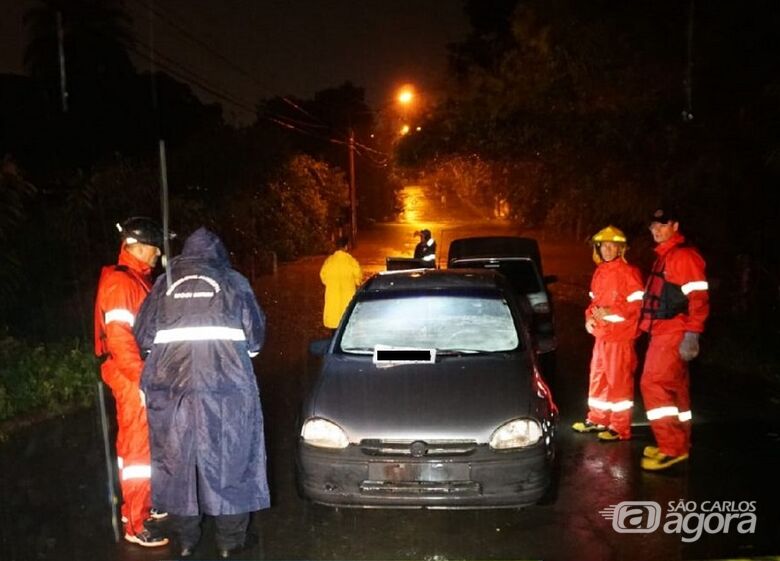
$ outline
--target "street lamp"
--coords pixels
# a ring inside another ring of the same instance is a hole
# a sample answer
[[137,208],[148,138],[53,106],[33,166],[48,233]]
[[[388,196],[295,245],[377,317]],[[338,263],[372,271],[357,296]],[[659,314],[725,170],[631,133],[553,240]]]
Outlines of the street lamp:
[[404,106],[411,104],[414,99],[415,95],[413,87],[410,85],[404,85],[399,91],[397,95],[397,99],[400,104]]
[[[349,158],[348,162],[349,172],[350,223],[350,240],[353,248],[356,246],[357,231],[357,222],[356,211],[357,203],[355,179],[355,168],[354,157],[356,141],[355,140],[354,130],[350,127],[347,145]],[[406,84],[399,89],[394,100],[404,109],[403,113],[404,121],[406,121],[406,111],[413,103],[416,96],[414,88],[411,84]],[[407,134],[410,130],[409,124],[404,126],[401,134]],[[394,102],[392,100],[380,106],[379,111]]]

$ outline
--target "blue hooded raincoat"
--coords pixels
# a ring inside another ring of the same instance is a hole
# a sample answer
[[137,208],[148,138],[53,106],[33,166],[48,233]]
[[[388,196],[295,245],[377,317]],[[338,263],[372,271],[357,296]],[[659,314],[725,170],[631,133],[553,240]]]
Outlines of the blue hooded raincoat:
[[261,350],[265,333],[265,317],[246,278],[231,268],[225,247],[217,236],[201,227],[186,240],[182,253],[170,263],[172,283],[167,287],[165,275],[159,277],[139,313],[134,329],[141,350],[150,352],[143,369],[141,387],[146,396],[152,460],[152,499],[155,508],[179,515],[217,515],[245,513],[269,507],[263,420],[258,387],[251,360]]

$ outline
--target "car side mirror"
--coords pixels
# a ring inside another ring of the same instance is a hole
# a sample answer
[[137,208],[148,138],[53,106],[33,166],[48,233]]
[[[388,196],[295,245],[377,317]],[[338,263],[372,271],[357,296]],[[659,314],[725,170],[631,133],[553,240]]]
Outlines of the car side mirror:
[[557,275],[546,275],[542,278],[545,284],[550,284],[554,283],[558,281],[558,279]]
[[331,338],[326,338],[315,340],[310,342],[309,347],[309,353],[315,356],[324,356],[327,352],[331,342]]

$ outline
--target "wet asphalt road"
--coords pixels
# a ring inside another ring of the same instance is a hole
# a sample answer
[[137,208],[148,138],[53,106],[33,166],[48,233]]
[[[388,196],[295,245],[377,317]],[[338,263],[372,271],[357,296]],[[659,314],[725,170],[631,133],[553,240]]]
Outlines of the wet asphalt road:
[[[316,369],[316,361],[306,355],[308,341],[325,335],[321,325],[322,290],[317,274],[324,256],[281,265],[277,274],[256,278],[255,289],[269,320],[268,344],[255,363],[265,415],[272,508],[253,516],[252,529],[260,541],[237,559],[344,559],[359,560],[424,559],[428,561],[451,559],[660,560],[747,557],[780,553],[780,511],[775,498],[780,464],[778,414],[762,396],[744,394],[739,381],[725,382],[713,379],[693,365],[694,446],[689,464],[670,473],[650,474],[638,469],[642,447],[653,442],[640,407],[635,411],[635,438],[629,442],[603,444],[593,437],[573,434],[567,427],[584,414],[590,341],[581,326],[587,281],[592,270],[587,249],[578,244],[543,239],[542,250],[546,273],[560,276],[553,288],[560,348],[554,393],[562,415],[559,430],[559,475],[555,493],[546,504],[520,509],[485,511],[375,510],[332,509],[304,503],[295,492],[293,469],[296,414]],[[105,488],[105,475],[96,410],[52,420],[19,432],[0,447],[0,561],[87,559],[141,560],[176,559],[179,550],[174,546],[152,550],[112,542]],[[622,501],[658,501],[666,514],[668,502],[687,501],[755,501],[757,522],[754,534],[740,534],[733,528],[685,544],[679,535],[663,532],[626,534],[617,532],[598,511]],[[468,209],[458,208],[460,223],[437,221],[420,190],[398,222],[362,230],[355,255],[369,272],[383,269],[385,255],[409,255],[416,242],[411,231],[428,226],[439,240],[462,233],[519,230],[481,221]],[[215,559],[212,528],[208,528],[194,559]]]

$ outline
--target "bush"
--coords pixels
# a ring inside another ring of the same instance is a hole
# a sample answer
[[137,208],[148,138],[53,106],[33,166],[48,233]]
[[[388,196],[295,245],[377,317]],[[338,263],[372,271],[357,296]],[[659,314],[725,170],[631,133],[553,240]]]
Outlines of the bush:
[[29,413],[44,411],[51,414],[61,413],[74,407],[85,407],[94,401],[98,367],[97,359],[77,341],[64,342],[50,345],[28,343],[0,333],[0,422]]

